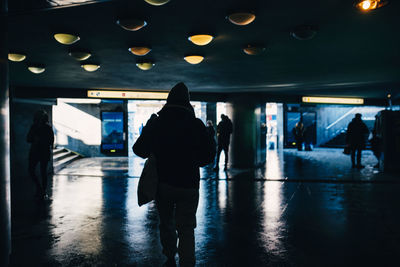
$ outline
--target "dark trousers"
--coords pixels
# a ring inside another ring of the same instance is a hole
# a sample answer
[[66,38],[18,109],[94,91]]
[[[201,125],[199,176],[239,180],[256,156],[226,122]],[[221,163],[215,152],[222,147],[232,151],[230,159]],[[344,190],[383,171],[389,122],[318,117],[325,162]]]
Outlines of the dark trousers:
[[[362,147],[360,146],[353,146],[355,147],[351,147],[351,158],[352,166],[361,166]],[[357,165],[355,161],[356,156],[357,153]]]
[[[168,258],[172,260],[175,256],[178,251],[180,266],[195,266],[195,243],[194,230],[196,226],[196,214],[199,198],[199,193],[198,189],[184,188],[180,188],[161,183],[159,183],[156,199],[156,204],[160,220],[159,228],[160,232],[160,238],[163,249],[163,254]],[[179,243],[177,248],[177,241],[179,238]]]
[[217,156],[215,166],[217,167],[219,164],[220,159],[220,155],[223,149],[225,157],[225,167],[227,167],[228,161],[229,144],[227,145],[218,145],[217,152]]
[[[28,167],[29,173],[36,186],[37,192],[37,193],[42,194],[46,193],[47,185],[47,180],[48,180],[47,176],[47,172],[48,160],[46,159],[34,158],[30,158],[29,161],[29,165]],[[40,164],[40,172],[42,180],[41,183],[36,175],[35,171],[38,164]]]

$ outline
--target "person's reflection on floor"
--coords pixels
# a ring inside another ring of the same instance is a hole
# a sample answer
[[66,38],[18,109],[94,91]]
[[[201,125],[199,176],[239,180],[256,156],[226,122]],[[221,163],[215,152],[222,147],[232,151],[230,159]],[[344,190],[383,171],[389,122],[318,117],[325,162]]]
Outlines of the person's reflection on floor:
[[[151,153],[155,155],[159,181],[156,197],[156,204],[160,220],[160,238],[163,249],[163,254],[168,258],[163,266],[176,266],[175,255],[178,251],[180,266],[195,266],[195,243],[194,230],[196,226],[196,214],[199,198],[199,186],[200,176],[199,167],[204,166],[212,162],[215,156],[215,143],[211,135],[209,135],[203,122],[195,117],[194,111],[189,101],[189,93],[187,87],[182,83],[178,83],[169,93],[166,104],[158,114],[159,116],[153,116],[147,123],[133,147],[134,154],[147,159]],[[179,244],[177,249],[177,239],[179,239]]]
[[[35,184],[36,188],[36,192],[35,196],[40,199],[44,199],[47,198],[47,169],[48,163],[50,159],[51,151],[54,141],[54,134],[51,126],[49,123],[49,118],[47,113],[43,110],[39,110],[34,114],[33,123],[28,133],[27,138],[27,142],[31,143],[29,154],[29,161],[28,165],[29,173]],[[35,173],[36,167],[40,162],[41,183]]]

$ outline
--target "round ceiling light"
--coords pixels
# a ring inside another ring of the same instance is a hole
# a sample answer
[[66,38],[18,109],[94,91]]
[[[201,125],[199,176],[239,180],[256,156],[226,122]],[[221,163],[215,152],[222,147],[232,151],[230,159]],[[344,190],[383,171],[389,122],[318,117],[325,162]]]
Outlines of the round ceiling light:
[[156,6],[160,6],[165,4],[169,2],[171,0],[145,0],[145,2],[147,2],[149,4]]
[[317,31],[316,27],[315,26],[307,25],[301,25],[292,30],[290,34],[290,35],[295,38],[299,40],[309,40],[313,38],[316,35]]
[[72,51],[68,53],[70,54],[69,55],[79,61],[83,61],[91,57],[91,53],[87,52],[77,51]]
[[139,47],[132,47],[128,49],[129,51],[135,55],[140,56],[144,56],[148,54],[151,50],[151,48],[142,46],[137,46]]
[[242,26],[247,25],[251,23],[255,20],[256,17],[255,14],[251,13],[243,12],[237,12],[239,13],[234,13],[229,15],[228,18],[230,22],[236,25]]
[[265,49],[265,47],[249,45],[244,48],[243,49],[244,52],[248,55],[258,55],[262,53]]
[[188,38],[191,42],[197,45],[202,46],[209,44],[213,39],[213,36],[211,35],[205,34],[201,34],[199,35],[193,35]]
[[80,40],[80,37],[72,34],[62,33],[56,33],[58,34],[54,34],[54,38],[60,43],[65,45],[69,45],[74,43]]
[[21,62],[21,61],[25,60],[26,56],[27,55],[15,53],[9,53],[8,55],[8,59],[11,61],[17,62]]
[[28,70],[35,74],[40,74],[44,72],[45,70],[45,68],[41,66],[28,66]]
[[144,70],[144,71],[149,70],[154,67],[155,64],[151,62],[139,62],[141,63],[137,63],[136,65],[139,69]]
[[185,61],[186,61],[191,64],[198,64],[202,62],[204,58],[203,56],[197,55],[189,55],[184,57]]
[[120,19],[122,20],[117,20],[117,22],[116,23],[124,29],[130,31],[137,31],[146,26],[147,24],[147,22],[143,20],[135,19]]
[[85,70],[89,72],[93,72],[99,69],[100,67],[100,65],[94,64],[82,64],[81,67]]
[[384,0],[357,0],[354,4],[355,7],[360,10],[364,12],[366,12],[377,9],[384,6],[388,4],[388,1]]

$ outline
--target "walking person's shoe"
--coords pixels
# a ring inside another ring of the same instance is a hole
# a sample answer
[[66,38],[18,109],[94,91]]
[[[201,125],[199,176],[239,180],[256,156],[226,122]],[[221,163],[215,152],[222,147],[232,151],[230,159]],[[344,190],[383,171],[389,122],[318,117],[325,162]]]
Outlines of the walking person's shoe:
[[175,267],[177,266],[174,258],[169,258],[163,265],[163,267]]
[[213,168],[214,171],[218,171],[219,170],[219,166],[218,165]]
[[362,165],[357,165],[357,169],[361,169],[366,167]]

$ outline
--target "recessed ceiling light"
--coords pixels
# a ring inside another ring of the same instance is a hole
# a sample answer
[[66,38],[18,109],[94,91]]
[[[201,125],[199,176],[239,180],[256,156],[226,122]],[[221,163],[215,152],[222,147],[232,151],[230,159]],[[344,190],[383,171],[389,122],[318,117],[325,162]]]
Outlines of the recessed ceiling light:
[[122,20],[117,20],[117,22],[116,23],[124,29],[130,31],[135,31],[139,30],[147,25],[147,22],[143,20],[135,19],[120,19]]
[[81,67],[85,70],[89,72],[93,72],[99,69],[100,67],[100,65],[94,64],[82,64]]
[[87,52],[77,51],[72,51],[68,53],[70,54],[69,55],[79,61],[83,61],[91,57],[91,53]]
[[149,70],[154,67],[155,64],[151,62],[139,62],[141,63],[137,63],[136,65],[139,69],[147,71],[145,70]]
[[244,48],[243,49],[244,52],[249,55],[258,55],[262,53],[265,49],[265,47],[259,46],[249,45]]
[[191,42],[197,45],[202,46],[209,44],[213,39],[213,36],[211,35],[205,34],[201,34],[199,35],[193,35],[188,38]]
[[188,63],[193,64],[198,64],[203,61],[204,57],[199,55],[188,55],[190,56],[185,56],[184,58]]
[[41,66],[28,66],[28,70],[35,74],[39,74],[44,72],[45,70],[45,68]]
[[360,10],[366,12],[377,9],[384,6],[388,4],[388,1],[384,0],[357,0],[354,4],[355,7]]
[[315,26],[309,25],[302,25],[298,26],[294,29],[291,31],[290,35],[295,38],[299,40],[307,40],[311,39],[315,36],[317,32],[317,28]]
[[237,12],[239,13],[234,13],[229,15],[228,18],[230,22],[236,25],[242,26],[247,25],[251,23],[255,20],[256,17],[255,14],[247,12]]
[[129,51],[135,55],[139,56],[143,56],[148,54],[151,50],[151,48],[142,46],[137,46],[139,47],[132,47],[128,49]]
[[23,54],[13,53],[9,53],[8,56],[8,58],[10,61],[19,62],[23,61],[26,57],[27,56]]
[[54,38],[60,43],[65,45],[69,45],[74,43],[80,40],[80,37],[72,34],[62,33],[56,33],[58,34],[54,34]]
[[147,2],[149,4],[156,6],[160,6],[165,4],[169,2],[171,0],[145,0],[145,2]]

